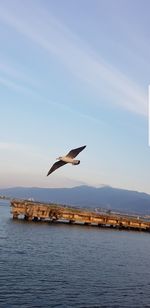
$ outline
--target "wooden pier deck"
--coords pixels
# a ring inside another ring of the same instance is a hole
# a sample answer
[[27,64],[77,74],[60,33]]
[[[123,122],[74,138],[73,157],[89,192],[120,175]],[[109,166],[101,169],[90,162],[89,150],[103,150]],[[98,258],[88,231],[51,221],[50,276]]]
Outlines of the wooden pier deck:
[[23,200],[11,200],[11,212],[14,219],[22,218],[29,221],[41,221],[41,220],[54,222],[55,221],[66,222],[71,223],[75,223],[87,225],[96,225],[100,227],[106,227],[123,229],[134,230],[150,231],[150,221],[147,221],[141,218],[137,218],[133,216],[114,214],[99,213],[85,209],[81,209],[74,208],[58,205],[52,204],[48,204]]

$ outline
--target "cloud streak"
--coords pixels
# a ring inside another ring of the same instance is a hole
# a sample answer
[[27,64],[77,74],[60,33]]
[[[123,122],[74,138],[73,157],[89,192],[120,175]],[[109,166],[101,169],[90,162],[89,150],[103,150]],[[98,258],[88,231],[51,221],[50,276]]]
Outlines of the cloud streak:
[[45,160],[47,159],[47,157],[41,150],[41,148],[35,147],[29,144],[18,143],[14,142],[2,142],[1,140],[0,145],[0,151],[6,151],[11,156],[10,152],[16,153],[14,152],[19,153],[23,155],[25,154],[25,155],[33,158],[37,158]]
[[0,77],[0,85],[1,85],[10,89],[14,91],[25,92],[29,91],[29,89],[21,85],[20,85],[16,82],[14,82],[8,79],[9,78]]
[[35,87],[39,86],[39,83],[32,81],[34,80],[30,78],[29,74],[27,74],[23,73],[23,68],[17,69],[13,66],[7,61],[0,56],[0,74],[8,78],[15,80],[15,82],[21,82],[27,85],[29,85]]
[[[23,1],[21,6],[19,1],[13,1],[13,7],[11,8],[7,3],[7,7],[4,2],[0,3],[0,21],[6,24],[38,46],[48,53],[48,56],[52,55],[57,59],[80,81],[90,86],[91,91],[95,92],[99,99],[107,101],[113,105],[117,105],[129,111],[143,115],[147,115],[147,93],[134,82],[127,76],[112,66],[99,55],[83,42],[63,24],[58,20],[45,11],[39,6],[32,1],[32,4],[27,1],[25,6]],[[33,14],[28,14],[30,10]]]

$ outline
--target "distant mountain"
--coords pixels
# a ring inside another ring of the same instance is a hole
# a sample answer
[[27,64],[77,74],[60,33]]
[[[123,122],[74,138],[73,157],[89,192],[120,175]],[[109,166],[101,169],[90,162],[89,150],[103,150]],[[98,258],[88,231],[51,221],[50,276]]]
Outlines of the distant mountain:
[[105,186],[97,188],[89,186],[77,186],[79,187],[67,188],[33,188],[17,187],[4,189],[0,189],[0,195],[4,195],[10,197],[17,198],[21,198],[28,199],[33,197],[34,201],[51,202],[81,207],[91,208],[102,208],[110,210],[115,210],[123,212],[145,214],[150,214],[150,195],[145,193],[141,193],[136,191],[132,191]]

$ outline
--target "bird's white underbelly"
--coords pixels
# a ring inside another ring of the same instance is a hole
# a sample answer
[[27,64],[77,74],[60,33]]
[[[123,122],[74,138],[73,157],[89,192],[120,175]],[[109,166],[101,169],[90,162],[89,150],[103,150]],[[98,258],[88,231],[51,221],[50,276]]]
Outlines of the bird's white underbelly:
[[61,157],[61,160],[68,163],[73,163],[74,161],[74,159],[67,157]]

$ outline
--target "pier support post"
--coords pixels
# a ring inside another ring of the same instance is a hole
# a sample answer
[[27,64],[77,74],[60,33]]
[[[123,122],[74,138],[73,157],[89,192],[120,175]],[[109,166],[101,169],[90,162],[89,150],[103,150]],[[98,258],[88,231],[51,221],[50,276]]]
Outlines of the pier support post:
[[75,220],[71,219],[69,220],[69,224],[71,224],[75,223]]
[[33,217],[31,216],[25,215],[24,218],[24,220],[31,221],[32,221]]
[[17,213],[13,213],[13,219],[18,219],[18,215],[19,216]]

